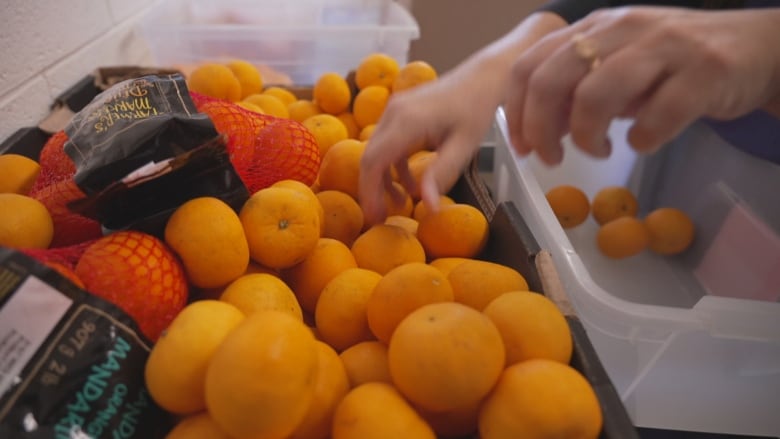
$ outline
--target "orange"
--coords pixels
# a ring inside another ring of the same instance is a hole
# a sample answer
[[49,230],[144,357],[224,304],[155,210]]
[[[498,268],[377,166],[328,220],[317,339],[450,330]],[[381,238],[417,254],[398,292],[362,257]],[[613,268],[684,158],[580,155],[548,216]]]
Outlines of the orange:
[[290,120],[291,119],[301,123],[310,117],[322,113],[322,111],[318,105],[310,100],[303,99],[299,99],[294,102],[287,105]]
[[340,141],[348,138],[348,132],[346,127],[343,122],[333,115],[325,113],[310,116],[301,123],[313,134],[320,148],[320,155],[324,157],[330,147]]
[[568,364],[572,356],[573,343],[569,326],[564,316],[555,304],[548,298],[538,293],[527,291],[515,291],[505,293],[494,299],[484,308],[483,313],[491,319],[501,334],[506,350],[506,366],[534,358],[544,358]]
[[402,215],[391,215],[385,218],[385,224],[398,226],[403,228],[410,232],[411,234],[416,235],[417,229],[419,225],[418,221],[408,216]]
[[337,115],[337,118],[342,121],[347,129],[348,133],[348,138],[353,139],[358,139],[360,133],[360,129],[351,111],[346,111]]
[[246,201],[238,214],[244,228],[248,243],[251,258],[258,263],[270,268],[277,269],[290,267],[304,260],[308,253],[314,249],[320,236],[319,212],[308,197],[293,189],[282,187],[269,187],[257,191]]
[[590,384],[578,371],[567,365],[555,361],[543,359],[533,359],[510,366],[504,371],[494,389],[484,402],[479,414],[479,436],[483,439],[503,439],[526,438],[532,439],[571,438],[594,439],[598,437],[602,427],[603,419],[598,399]]
[[458,264],[451,269],[447,277],[453,289],[455,301],[459,302],[478,310],[483,310],[492,300],[509,291],[528,291],[528,284],[523,275],[516,270],[508,266],[490,261],[471,259]]
[[435,259],[429,262],[430,265],[438,269],[447,276],[448,276],[452,269],[464,262],[471,260],[471,258],[449,257]]
[[348,110],[352,99],[351,90],[345,78],[339,74],[334,72],[329,72],[321,74],[313,86],[313,99],[323,111],[329,114],[337,115]]
[[248,102],[244,101],[237,101],[236,105],[247,110],[260,114],[266,114],[261,107],[253,103]]
[[329,281],[322,290],[314,314],[315,322],[321,339],[338,351],[342,351],[360,342],[372,340],[375,338],[369,327],[366,312],[366,305],[376,285],[383,276],[373,271],[359,268],[349,268],[338,274]]
[[323,190],[316,194],[324,211],[324,226],[322,230],[322,236],[339,240],[350,247],[354,241],[360,234],[364,225],[364,215],[362,210],[356,199],[346,193],[335,190]]
[[498,380],[505,363],[505,349],[499,331],[489,318],[479,311],[455,302],[441,302],[425,305],[408,314],[397,327],[390,341],[388,349],[388,362],[392,379],[399,391],[414,404],[426,410],[438,412],[462,409],[473,407],[488,394]]
[[352,389],[342,400],[338,406],[334,415],[333,422],[332,439],[400,439],[436,439],[435,433],[394,387],[388,383],[370,382]]
[[235,102],[241,100],[242,94],[242,90],[241,83],[230,68],[225,65],[217,63],[203,63],[195,68],[187,77],[187,85],[190,91],[191,91],[215,98]]
[[219,426],[208,413],[204,411],[197,414],[190,415],[179,420],[172,430],[166,435],[164,439],[232,439]]
[[252,63],[244,60],[237,59],[231,61],[226,64],[228,68],[232,71],[240,84],[241,88],[241,99],[253,94],[262,92],[263,87],[263,80],[259,71]]
[[622,216],[636,216],[638,211],[638,201],[630,190],[624,187],[618,186],[611,186],[600,189],[594,196],[592,202],[592,209],[593,217],[600,226],[612,220]]
[[[414,201],[412,197],[409,193],[400,183],[394,181],[390,183],[393,187],[396,195],[391,194],[388,190],[384,192],[385,211],[386,215],[390,216],[397,215],[411,217],[414,209]],[[395,198],[400,196],[400,200]]]
[[206,406],[204,385],[207,367],[215,351],[225,338],[244,318],[244,314],[236,307],[228,303],[212,300],[201,300],[193,302],[182,309],[176,316],[154,345],[145,364],[144,377],[145,383],[152,398],[159,406],[172,413],[181,414],[190,414],[204,410]]
[[377,123],[382,115],[390,97],[390,92],[386,87],[377,85],[370,85],[360,90],[354,98],[352,110],[355,120],[359,127],[364,128],[367,126]]
[[234,305],[246,315],[259,311],[270,310],[285,312],[303,322],[302,310],[295,295],[288,285],[278,277],[268,273],[250,273],[242,276],[230,283],[220,295],[219,300]]
[[319,238],[315,246],[301,262],[283,271],[282,277],[294,292],[303,309],[310,313],[314,313],[321,293],[326,284],[337,275],[350,268],[357,268],[357,263],[349,247],[340,241],[330,238]]
[[650,245],[651,236],[648,228],[643,221],[632,216],[621,216],[602,225],[598,230],[596,238],[597,248],[606,256],[615,259],[621,259],[636,255],[646,249]]
[[381,86],[389,89],[399,73],[400,67],[397,61],[392,57],[383,53],[372,53],[362,59],[355,70],[355,82],[358,88],[362,90],[369,86]]
[[164,232],[165,241],[181,259],[186,271],[188,278],[193,285],[203,288],[213,288],[223,286],[242,275],[246,271],[249,261],[249,249],[243,227],[237,213],[225,202],[215,197],[198,197],[185,202],[176,209],[167,221]]
[[376,128],[376,124],[374,123],[370,124],[363,127],[358,126],[360,129],[358,137],[359,140],[363,141],[367,141],[371,136]]
[[264,89],[262,93],[274,96],[281,100],[286,106],[288,106],[298,100],[295,94],[289,90],[282,87],[276,86],[272,86]]
[[333,416],[338,405],[350,390],[350,385],[344,365],[336,351],[325,343],[317,341],[316,345],[318,357],[317,366],[317,374],[314,380],[314,398],[305,416],[303,421],[287,439],[326,439],[330,437],[332,426]]
[[415,87],[421,84],[435,80],[438,76],[436,70],[427,62],[420,60],[415,60],[408,63],[401,67],[398,74],[392,84],[392,92],[395,93]]
[[291,179],[285,179],[274,182],[271,186],[274,187],[283,187],[295,190],[307,197],[309,201],[317,210],[320,222],[321,230],[323,230],[324,214],[324,210],[312,188],[299,180]]
[[383,275],[398,266],[412,262],[426,262],[425,250],[419,240],[406,230],[400,227],[384,224],[376,224],[361,234],[352,245],[351,250],[359,267],[375,271]]
[[429,213],[420,219],[417,236],[425,249],[427,256],[431,259],[446,257],[457,257],[472,258],[477,256],[487,243],[489,232],[489,226],[487,218],[480,210],[473,206],[461,203],[455,203],[450,205],[441,205],[439,210],[434,213]]
[[387,357],[387,345],[381,342],[374,340],[370,340],[357,343],[353,345],[341,352],[340,356],[347,372],[350,382],[352,388],[356,387],[362,384],[370,382],[381,382],[392,384]]
[[423,175],[431,164],[434,162],[438,154],[437,152],[428,150],[420,150],[408,158],[408,165],[411,176],[414,180],[417,188],[414,192],[415,196],[415,201],[420,201],[420,185]]
[[32,187],[40,172],[41,168],[38,162],[25,156],[11,153],[0,154],[0,193],[15,193],[23,195],[27,195]]
[[561,185],[550,189],[546,194],[546,199],[559,222],[564,229],[571,228],[583,223],[587,218],[590,212],[590,203],[587,197],[583,191],[575,186],[567,185]]
[[401,265],[387,272],[376,285],[366,304],[366,314],[369,326],[373,334],[381,341],[388,343],[397,326],[408,314],[426,304],[442,302],[451,302],[454,298],[453,291],[447,279],[441,271],[424,263],[414,262]]
[[[428,214],[428,207],[423,200],[418,200],[415,204],[414,211],[413,209],[412,217],[418,221],[418,222]],[[439,200],[439,206],[455,204],[455,201],[450,197],[446,195],[440,195]]]
[[360,162],[366,147],[365,142],[353,139],[344,139],[332,145],[324,155],[320,166],[319,179],[321,190],[337,190],[348,194],[355,199],[358,200],[358,187],[360,168]]
[[644,218],[644,222],[648,229],[650,234],[650,241],[649,248],[656,253],[664,255],[672,255],[680,253],[687,249],[693,241],[695,232],[695,228],[694,224],[688,215],[683,211],[679,209],[668,207],[662,207],[652,211]]
[[247,96],[242,99],[242,102],[247,102],[258,106],[266,114],[280,118],[289,118],[289,110],[282,100],[271,94],[260,93],[258,92]]
[[33,248],[44,249],[49,247],[54,236],[54,223],[51,215],[44,204],[31,197],[15,193],[0,193],[0,235],[0,246],[15,248]]
[[318,370],[318,357],[316,341],[311,330],[302,322],[286,313],[278,311],[259,311],[248,316],[228,334],[214,353],[208,367],[205,380],[205,392],[207,409],[219,426],[231,436],[259,438],[280,438],[289,436],[303,420],[314,398],[314,383]]

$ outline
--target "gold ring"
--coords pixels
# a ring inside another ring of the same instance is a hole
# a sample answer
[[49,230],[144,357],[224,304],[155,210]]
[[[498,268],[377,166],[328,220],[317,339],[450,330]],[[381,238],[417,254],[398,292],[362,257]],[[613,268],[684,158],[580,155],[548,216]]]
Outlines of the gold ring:
[[591,71],[597,68],[602,63],[598,53],[598,48],[595,42],[591,39],[586,38],[584,34],[580,33],[576,33],[571,39],[576,55],[581,59],[587,62]]

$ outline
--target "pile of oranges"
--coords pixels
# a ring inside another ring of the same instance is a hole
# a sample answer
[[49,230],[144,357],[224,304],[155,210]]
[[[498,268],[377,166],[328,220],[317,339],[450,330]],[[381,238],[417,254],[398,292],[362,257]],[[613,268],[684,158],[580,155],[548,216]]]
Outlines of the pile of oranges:
[[546,194],[546,198],[557,219],[564,229],[575,227],[586,221],[591,214],[599,226],[596,238],[597,247],[605,256],[615,259],[622,259],[636,255],[647,249],[659,255],[675,255],[683,252],[692,244],[695,233],[695,226],[692,220],[683,210],[670,207],[658,207],[642,218],[638,218],[639,206],[637,199],[629,189],[621,186],[612,186],[604,187],[596,193],[591,201],[580,188],[570,185],[561,185],[551,188]]
[[[146,385],[155,403],[180,419],[167,438],[262,438],[309,439],[478,437],[495,438],[598,437],[603,421],[598,399],[588,381],[569,364],[574,346],[566,319],[548,298],[530,290],[524,276],[513,268],[481,259],[490,236],[487,217],[477,208],[442,195],[439,210],[431,213],[419,199],[395,182],[403,200],[386,195],[387,219],[378,225],[365,223],[357,195],[359,163],[370,133],[392,95],[437,77],[435,70],[420,60],[401,66],[384,54],[371,54],[356,68],[353,80],[328,72],[314,84],[311,100],[300,99],[283,87],[266,87],[250,63],[206,64],[187,77],[191,89],[256,112],[299,121],[316,137],[322,160],[314,184],[284,178],[256,191],[237,211],[216,197],[198,197],[181,204],[169,218],[161,239],[138,231],[122,231],[92,240],[70,274],[89,291],[96,290],[131,314],[154,343],[145,370]],[[407,157],[412,176],[417,179],[437,155],[425,149]],[[35,207],[24,207],[29,222],[40,227],[29,235],[42,236],[53,228],[45,210],[33,214]],[[6,185],[22,193],[39,170],[29,163],[29,171]],[[1,245],[47,248],[48,242],[5,243],[0,223]],[[31,205],[37,200],[17,192]],[[133,292],[121,297],[111,289]],[[154,300],[143,291],[155,291]]]

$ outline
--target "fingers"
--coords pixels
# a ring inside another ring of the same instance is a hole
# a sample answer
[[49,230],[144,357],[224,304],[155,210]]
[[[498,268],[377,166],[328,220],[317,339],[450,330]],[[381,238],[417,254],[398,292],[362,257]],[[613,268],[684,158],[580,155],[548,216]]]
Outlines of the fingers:
[[431,211],[438,211],[440,196],[448,191],[457,181],[468,163],[474,156],[475,151],[479,146],[479,142],[463,136],[452,136],[446,140],[439,149],[435,160],[430,165],[422,177],[421,185],[421,199]]

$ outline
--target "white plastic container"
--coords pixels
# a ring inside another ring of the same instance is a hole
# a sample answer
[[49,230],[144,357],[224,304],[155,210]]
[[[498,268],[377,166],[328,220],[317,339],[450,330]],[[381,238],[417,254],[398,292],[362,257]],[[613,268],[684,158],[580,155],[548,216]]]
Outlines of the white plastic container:
[[357,66],[362,58],[372,52],[382,52],[394,57],[400,64],[407,61],[411,41],[419,37],[419,26],[408,10],[390,0],[159,0],[140,21],[141,34],[148,41],[153,63],[165,66],[192,65],[206,60],[218,62],[234,58],[241,58],[260,66],[268,67],[289,77],[294,85],[312,85],[322,73],[333,71],[345,75]]
[[[725,143],[703,124],[693,126],[656,156],[639,156],[626,144],[627,121],[614,122],[610,129],[614,153],[606,160],[594,159],[580,152],[565,138],[563,164],[549,168],[533,156],[520,159],[511,148],[503,112],[498,110],[496,120],[500,135],[496,144],[492,186],[497,201],[514,201],[541,247],[551,251],[563,283],[601,359],[636,426],[749,435],[780,435],[780,236],[780,166],[752,157]],[[563,231],[545,200],[545,191],[558,184],[575,184],[591,197],[604,185],[626,185],[638,196],[641,216],[658,206],[674,206],[689,212],[698,230],[693,246],[676,257],[662,257],[647,251],[625,260],[611,260],[600,254],[594,242],[598,225],[591,217],[583,225]]]

